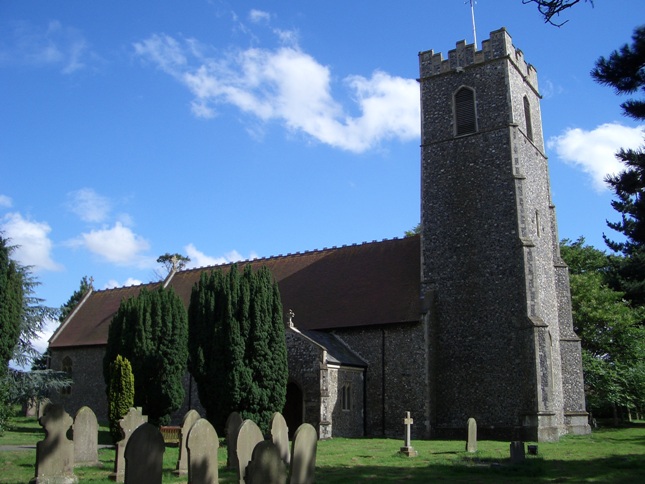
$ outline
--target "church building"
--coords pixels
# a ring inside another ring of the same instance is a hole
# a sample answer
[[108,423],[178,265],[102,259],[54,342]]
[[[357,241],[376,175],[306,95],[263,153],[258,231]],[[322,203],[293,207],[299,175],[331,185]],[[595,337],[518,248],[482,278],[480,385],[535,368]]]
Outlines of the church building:
[[[287,403],[283,413],[292,431],[303,421],[316,426],[320,437],[401,436],[406,410],[413,416],[412,438],[464,438],[468,418],[475,417],[480,438],[551,441],[566,433],[589,433],[585,406],[580,341],[573,331],[567,267],[560,258],[555,209],[551,200],[547,159],[544,148],[536,71],[513,45],[505,28],[492,32],[479,49],[462,41],[444,57],[430,50],[419,54],[421,109],[421,233],[415,236],[238,262],[238,266],[269,267],[282,295],[289,366]],[[136,295],[144,287],[171,286],[186,304],[201,273],[226,266],[173,271],[164,282],[99,291],[91,290],[50,339],[51,368],[68,371],[75,383],[57,397],[70,413],[87,404],[104,420],[108,412],[102,366],[109,325],[122,299]],[[187,396],[179,415],[191,408],[201,409],[194,382],[186,375]]]

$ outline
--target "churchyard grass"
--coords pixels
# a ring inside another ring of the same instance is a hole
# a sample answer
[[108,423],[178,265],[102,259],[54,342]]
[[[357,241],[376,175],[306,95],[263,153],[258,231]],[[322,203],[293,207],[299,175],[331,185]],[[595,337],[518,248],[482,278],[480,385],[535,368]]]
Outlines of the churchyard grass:
[[[430,482],[434,480],[446,480],[457,482],[645,482],[645,422],[637,422],[628,427],[601,429],[588,436],[566,436],[556,443],[538,443],[538,456],[528,456],[523,464],[509,465],[509,442],[478,441],[478,453],[469,454],[464,451],[465,441],[411,441],[419,454],[417,458],[402,457],[398,452],[403,440],[387,439],[347,439],[339,438],[318,442],[316,482],[322,484],[357,482]],[[12,451],[0,451],[0,483],[25,483],[34,476],[35,449]],[[18,417],[12,420],[13,428],[0,437],[0,445],[33,445],[45,436],[35,419]],[[80,482],[110,483],[109,475],[114,466],[114,450],[110,448],[99,449],[99,458],[103,467],[79,467],[74,470]],[[164,483],[186,483],[187,478],[173,476],[178,454],[177,446],[168,446],[164,454]],[[224,469],[226,458],[226,449],[220,446],[219,456],[220,466],[219,477],[221,483],[235,483],[236,479],[234,471]],[[101,427],[101,434],[108,431],[106,427]]]

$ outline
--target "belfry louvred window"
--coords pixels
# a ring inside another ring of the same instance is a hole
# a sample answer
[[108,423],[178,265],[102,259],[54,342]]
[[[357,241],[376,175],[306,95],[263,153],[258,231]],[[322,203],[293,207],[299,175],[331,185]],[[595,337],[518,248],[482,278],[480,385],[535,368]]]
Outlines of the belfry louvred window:
[[455,135],[458,136],[477,132],[475,101],[475,95],[472,89],[466,87],[461,87],[454,95],[455,130]]

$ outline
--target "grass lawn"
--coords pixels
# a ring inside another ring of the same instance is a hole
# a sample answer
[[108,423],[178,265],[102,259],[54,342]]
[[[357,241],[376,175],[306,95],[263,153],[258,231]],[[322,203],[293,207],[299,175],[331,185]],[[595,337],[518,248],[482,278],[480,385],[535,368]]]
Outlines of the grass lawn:
[[[396,483],[401,482],[424,483],[439,480],[468,483],[477,482],[645,482],[645,422],[638,422],[628,427],[599,429],[589,436],[566,436],[556,443],[539,443],[537,456],[528,456],[524,463],[515,466],[509,463],[509,442],[480,441],[477,454],[464,453],[465,442],[461,441],[412,441],[419,454],[416,458],[403,457],[397,453],[403,441],[388,439],[335,439],[319,442],[316,469],[316,482],[323,484],[333,483],[376,482]],[[13,451],[0,451],[0,483],[27,483],[35,474],[35,449]],[[44,433],[34,418],[17,417],[11,420],[12,429],[0,437],[0,445],[33,445],[44,438]],[[77,467],[75,473],[81,482],[110,483],[109,476],[114,464],[114,450],[107,448],[98,451],[102,467]],[[164,455],[164,483],[185,483],[188,479],[174,476],[172,472],[177,464],[178,448],[168,446]],[[224,469],[226,450],[220,447],[220,483],[237,483],[235,473]],[[108,443],[107,428],[101,427],[100,443]]]

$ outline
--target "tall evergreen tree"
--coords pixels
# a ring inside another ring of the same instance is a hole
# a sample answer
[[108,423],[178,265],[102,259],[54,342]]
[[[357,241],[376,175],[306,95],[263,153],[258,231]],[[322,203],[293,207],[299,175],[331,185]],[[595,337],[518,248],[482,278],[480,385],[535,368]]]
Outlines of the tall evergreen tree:
[[76,307],[91,288],[92,284],[91,280],[87,276],[83,276],[80,282],[79,289],[75,290],[66,303],[61,306],[60,311],[59,321],[63,322],[67,317]]
[[197,383],[200,400],[206,409],[207,415],[218,431],[223,430],[226,419],[232,410],[240,412],[243,417],[252,419],[266,431],[272,412],[283,410],[286,393],[287,368],[286,363],[286,347],[282,317],[282,307],[276,285],[267,269],[262,269],[255,274],[248,264],[242,274],[234,264],[226,274],[221,270],[202,275],[200,281],[193,289],[189,311],[189,322],[190,370]]
[[160,289],[149,291],[144,288],[138,295],[122,302],[110,325],[104,362],[104,377],[107,386],[110,378],[110,365],[119,353],[130,360],[135,380],[135,405],[143,407],[144,412],[148,415],[151,423],[164,424],[170,420],[170,414],[180,407],[185,395],[181,379],[186,369],[188,354],[187,340],[188,334],[187,315],[182,302],[172,289]]
[[[625,165],[625,170],[616,175],[608,176],[606,181],[615,193],[616,199],[611,202],[614,209],[622,215],[618,222],[608,222],[608,226],[625,237],[625,241],[615,241],[604,235],[605,241],[610,248],[624,256],[615,267],[616,271],[615,287],[624,292],[627,298],[637,305],[645,305],[645,196],[645,150],[641,149],[620,150],[616,156]],[[645,25],[635,29],[631,45],[625,45],[610,54],[607,58],[603,57],[599,58],[591,74],[597,82],[613,87],[618,94],[632,94],[645,91]],[[621,104],[625,115],[638,120],[645,120],[645,101],[638,99],[629,99]]]
[[110,432],[112,438],[115,443],[122,439],[122,435],[119,420],[125,416],[129,410],[134,404],[134,378],[131,365],[127,358],[118,355],[110,366],[110,376],[108,390],[108,413]]

